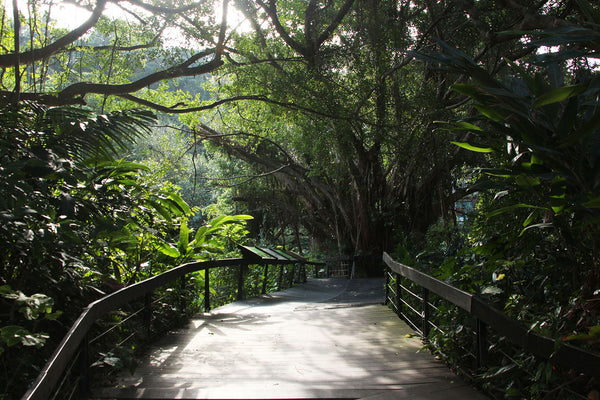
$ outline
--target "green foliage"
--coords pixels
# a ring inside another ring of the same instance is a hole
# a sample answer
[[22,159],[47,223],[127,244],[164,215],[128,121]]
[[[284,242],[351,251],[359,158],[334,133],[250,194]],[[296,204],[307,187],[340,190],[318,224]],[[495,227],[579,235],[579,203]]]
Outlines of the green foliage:
[[[246,233],[244,225],[250,216],[217,216],[207,226],[188,227],[189,218],[196,213],[182,198],[177,187],[167,182],[157,182],[146,165],[124,160],[115,160],[114,155],[148,132],[153,116],[149,112],[133,110],[100,115],[78,108],[46,108],[29,102],[1,108],[0,165],[0,236],[2,244],[0,254],[0,289],[2,309],[12,311],[0,314],[0,362],[5,366],[14,361],[13,368],[4,368],[0,378],[4,393],[19,393],[36,372],[84,305],[109,291],[141,280],[187,261],[205,259],[229,253]],[[185,290],[182,294],[196,298],[194,292]],[[165,321],[173,317],[165,312]]]
[[[64,333],[64,324],[77,315],[86,295],[92,298],[99,289],[101,272],[96,267],[97,254],[92,249],[97,231],[107,219],[125,213],[127,203],[117,195],[117,180],[138,167],[109,160],[109,155],[145,132],[152,115],[144,111],[130,111],[99,115],[81,109],[67,108],[48,109],[31,103],[4,106],[0,111],[1,126],[0,139],[1,166],[0,171],[0,236],[2,243],[0,254],[0,283],[2,287],[2,310],[12,310],[0,316],[3,344],[1,358],[3,366],[16,359],[11,368],[4,368],[0,380],[4,391],[12,392],[30,379],[51,348],[43,347],[48,339],[54,344]],[[15,347],[18,343],[28,348],[24,351]],[[65,314],[52,311],[55,306]],[[37,293],[29,297],[23,293]],[[118,189],[124,192],[125,186]]]
[[[553,228],[558,232],[569,247],[574,263],[581,263],[590,267],[597,265],[600,214],[594,204],[600,196],[600,176],[596,173],[600,168],[600,112],[597,99],[600,92],[600,80],[595,76],[579,77],[579,84],[555,87],[543,78],[542,71],[530,73],[523,68],[513,65],[515,76],[520,76],[519,80],[513,79],[509,85],[495,81],[478,67],[460,59],[454,61],[466,72],[477,79],[477,83],[455,87],[459,91],[475,100],[474,107],[480,111],[480,116],[466,121],[471,126],[478,122],[481,126],[467,129],[476,142],[486,144],[498,154],[496,167],[482,170],[490,179],[480,181],[481,186],[495,186],[498,199],[510,194],[512,198],[520,198],[520,202],[505,205],[488,214],[489,218],[520,209],[527,209],[530,213],[523,219],[521,235],[534,228]],[[465,129],[464,123],[458,123],[457,128]]]
[[[33,321],[42,318],[49,320],[55,320],[61,316],[62,312],[53,310],[54,301],[49,297],[43,294],[35,294],[31,296],[26,296],[22,291],[14,291],[7,285],[0,286],[0,296],[7,300],[10,305],[11,313],[18,312],[27,321]],[[6,348],[19,344],[23,346],[41,348],[49,337],[47,334],[39,332],[32,333],[25,327],[18,325],[8,325],[0,327],[0,356],[5,352]]]
[[[434,226],[428,235],[428,247],[434,249],[432,256],[420,257],[421,267],[433,271],[434,275],[482,297],[535,332],[561,340],[571,341],[598,351],[597,330],[600,278],[597,271],[600,246],[600,216],[595,202],[600,194],[600,117],[599,108],[600,81],[596,73],[587,69],[578,69],[574,60],[570,68],[556,64],[574,56],[569,50],[508,64],[508,78],[501,80],[491,75],[486,69],[458,50],[441,43],[443,53],[428,52],[423,58],[439,63],[447,72],[466,74],[472,82],[454,85],[455,91],[472,100],[472,108],[464,119],[439,125],[466,138],[453,144],[463,149],[483,154],[479,178],[471,190],[479,192],[478,216],[472,216],[460,233],[463,242],[456,252],[446,253]],[[491,354],[486,367],[473,371],[474,375],[486,390],[512,397],[570,396],[571,390],[587,393],[594,383],[585,377],[575,378],[573,373],[524,353],[492,333],[490,350],[501,352]],[[456,333],[475,329],[465,316],[445,309],[438,315],[446,335],[432,334],[433,346],[450,360],[464,366],[467,361],[461,358],[462,348],[468,348],[470,339]],[[572,29],[539,32],[537,43],[579,44],[579,56],[595,34],[590,30],[580,37]]]
[[[436,91],[443,91],[446,81],[440,77],[426,79],[420,65],[402,56],[406,50],[419,44],[409,27],[419,24],[425,26],[435,20],[451,23],[449,18],[437,18],[438,8],[424,12],[431,4],[419,3],[413,10],[392,1],[358,2],[325,41],[315,48],[313,43],[308,43],[324,25],[333,24],[333,13],[345,2],[335,1],[311,11],[311,4],[304,2],[282,2],[277,5],[278,15],[292,39],[301,46],[307,46],[314,54],[299,56],[300,51],[279,35],[250,32],[234,36],[238,52],[216,80],[217,91],[215,98],[252,95],[262,101],[231,103],[221,109],[221,131],[237,133],[226,140],[213,140],[223,152],[244,161],[246,165],[236,165],[235,175],[257,179],[235,181],[234,196],[242,200],[257,218],[261,234],[270,241],[282,237],[286,230],[307,232],[329,251],[340,253],[368,253],[390,248],[397,231],[417,231],[421,233],[442,214],[447,214],[454,180],[450,170],[463,163],[462,153],[454,154],[451,144],[431,128],[431,117],[443,118],[451,115],[436,96]],[[254,17],[266,27],[273,23],[262,11]],[[452,13],[453,22],[465,24],[464,14]],[[308,27],[304,21],[317,14],[318,18]]]

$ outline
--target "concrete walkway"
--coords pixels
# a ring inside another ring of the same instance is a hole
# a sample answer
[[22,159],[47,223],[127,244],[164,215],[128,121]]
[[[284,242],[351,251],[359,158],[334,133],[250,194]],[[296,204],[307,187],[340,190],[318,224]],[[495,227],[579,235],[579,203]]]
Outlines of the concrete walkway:
[[285,291],[231,304],[197,316],[186,329],[174,332],[158,342],[135,374],[121,376],[116,387],[96,390],[95,398],[144,399],[254,399],[357,398],[385,400],[392,399],[487,399],[466,384],[426,351],[420,352],[421,340],[383,304],[383,283],[381,279],[352,280],[320,279]]

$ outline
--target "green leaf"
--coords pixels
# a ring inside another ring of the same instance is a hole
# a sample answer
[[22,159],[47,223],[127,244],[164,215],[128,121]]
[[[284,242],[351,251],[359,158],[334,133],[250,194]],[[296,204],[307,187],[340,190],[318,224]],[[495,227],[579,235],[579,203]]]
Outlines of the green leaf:
[[169,193],[168,195],[168,199],[172,201],[179,209],[184,215],[188,215],[192,214],[192,212],[189,206],[185,201],[179,194],[173,193]]
[[486,286],[481,292],[481,294],[497,295],[503,293],[503,291],[502,289],[495,286]]
[[169,257],[173,258],[177,258],[181,255],[177,248],[165,242],[161,241],[157,241],[155,244],[155,248],[163,254]]
[[48,320],[56,320],[64,313],[61,311],[54,311],[56,312],[47,313],[44,318]]
[[551,223],[540,223],[532,225],[531,225],[527,227],[520,232],[519,237],[523,236],[526,231],[530,229],[535,229],[540,228],[538,229],[552,228],[554,225]]
[[573,85],[557,88],[545,93],[537,98],[534,102],[532,106],[534,108],[538,108],[542,106],[551,104],[559,102],[578,95],[582,93],[587,89],[587,85]]
[[475,146],[465,142],[456,142],[452,141],[451,143],[457,146],[465,149],[470,151],[482,153],[490,153],[494,151],[492,148],[486,147],[487,148]]
[[122,364],[121,359],[117,357],[108,357],[108,356],[103,358],[103,363],[113,367],[121,366]]
[[20,343],[25,346],[29,346],[42,347],[45,343],[49,336],[43,333],[31,333],[26,329],[20,326],[11,325],[0,328],[0,339],[5,342],[8,347],[10,347]]
[[189,237],[190,231],[185,221],[182,221],[180,228],[180,231],[179,240],[177,244],[178,246],[179,252],[183,254],[187,252],[188,247],[189,243]]
[[21,337],[26,336],[24,335],[29,335],[29,331],[20,326],[11,325],[0,328],[0,337],[6,344],[9,347],[13,346],[21,342]]
[[9,285],[3,285],[1,286],[0,287],[0,295],[6,295],[4,294],[14,293]]
[[533,210],[529,215],[525,221],[523,223],[523,227],[526,227],[530,225],[538,214],[538,210]]
[[521,203],[518,204],[516,204],[498,209],[491,212],[486,215],[490,218],[519,208],[529,208],[533,209],[546,210],[546,208],[529,204]]
[[459,126],[467,130],[478,131],[482,132],[483,130],[479,127],[473,124],[466,122],[463,121],[458,123]]
[[596,198],[590,200],[582,204],[586,207],[589,208],[600,208],[600,197],[596,197]]
[[508,372],[518,367],[517,364],[512,363],[507,365],[500,368],[495,371],[492,371],[485,373],[483,377],[487,379],[496,377],[503,374]]
[[528,187],[536,186],[540,185],[540,181],[539,178],[525,175],[520,175],[515,178],[515,183],[520,186],[530,188]]
[[172,214],[167,208],[163,207],[162,202],[151,200],[147,200],[147,204],[150,206],[169,223],[172,221],[173,216]]
[[22,345],[27,346],[31,346],[36,347],[38,348],[43,347],[46,341],[49,337],[49,335],[38,333],[34,334],[30,334],[22,336],[20,337]]
[[484,132],[481,128],[473,124],[463,121],[455,123],[451,123],[444,121],[434,121],[435,124],[442,126],[443,129],[451,131],[467,131]]
[[586,17],[586,19],[590,20],[596,24],[600,24],[600,11],[594,9],[591,4],[594,3],[587,0],[575,0],[579,8]]
[[561,194],[563,195],[551,195],[550,197],[550,201],[551,207],[555,214],[556,215],[560,214],[564,209],[566,203],[565,198],[565,194]]
[[454,84],[453,86],[452,84],[452,89],[462,94],[466,95],[470,97],[474,97],[481,94],[483,92],[482,91],[479,86],[475,85],[467,84]]
[[506,118],[505,117],[498,109],[494,107],[486,106],[479,104],[478,104],[474,106],[480,113],[489,119],[493,121],[498,122],[502,121]]

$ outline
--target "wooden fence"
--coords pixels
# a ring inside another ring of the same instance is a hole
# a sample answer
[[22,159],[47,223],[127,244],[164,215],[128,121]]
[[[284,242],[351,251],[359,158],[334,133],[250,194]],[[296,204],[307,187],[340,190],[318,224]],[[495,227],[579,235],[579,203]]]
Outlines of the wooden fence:
[[[519,322],[511,318],[488,304],[478,296],[465,292],[415,269],[395,261],[388,254],[383,253],[383,262],[395,275],[395,283],[390,286],[390,275],[386,272],[386,304],[393,293],[397,301],[394,305],[399,316],[408,322],[426,338],[432,328],[439,329],[430,318],[432,307],[429,297],[431,292],[462,309],[475,318],[476,344],[475,348],[478,367],[485,365],[488,354],[488,329],[493,330],[504,337],[515,345],[532,354],[549,360],[558,365],[595,377],[600,377],[600,355],[542,335],[526,328]],[[401,283],[403,278],[419,285],[422,289],[421,294],[416,294]],[[421,305],[420,311],[403,299],[403,292],[418,299]],[[418,315],[422,326],[415,326],[406,313],[410,312]]]
[[[89,332],[99,319],[111,312],[138,299],[145,299],[143,309],[137,312],[141,314],[149,327],[152,311],[152,303],[150,299],[152,292],[179,279],[185,280],[187,275],[201,270],[205,270],[204,306],[207,311],[211,308],[210,270],[227,267],[238,267],[238,276],[237,299],[244,299],[244,277],[249,265],[264,266],[263,292],[265,288],[269,265],[294,265],[321,264],[311,262],[295,254],[279,250],[240,246],[244,258],[239,258],[192,262],[179,266],[163,273],[114,292],[88,305],[71,327],[43,369],[22,400],[42,400],[56,398],[84,398],[90,388],[90,375]],[[58,394],[57,389],[70,371],[78,375],[77,384],[67,390],[68,395]],[[290,281],[296,276],[302,277],[302,268],[292,270]],[[282,274],[280,269],[279,278],[281,287]]]

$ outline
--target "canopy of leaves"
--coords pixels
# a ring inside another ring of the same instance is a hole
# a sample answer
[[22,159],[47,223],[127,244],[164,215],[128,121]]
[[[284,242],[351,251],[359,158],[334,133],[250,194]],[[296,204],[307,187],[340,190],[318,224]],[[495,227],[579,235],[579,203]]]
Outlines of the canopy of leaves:
[[[218,234],[243,237],[245,217],[219,217],[206,227],[189,218],[198,211],[186,203],[170,180],[178,180],[185,196],[195,196],[199,181],[225,186],[218,203],[207,208],[207,214],[222,209],[255,215],[249,228],[258,239],[303,247],[310,239],[326,253],[374,253],[397,248],[403,259],[438,269],[441,276],[468,289],[489,295],[515,317],[573,339],[595,331],[600,278],[597,273],[599,245],[598,84],[597,72],[599,11],[597,3],[576,0],[542,1],[524,4],[511,0],[488,1],[258,0],[153,2],[134,0],[110,1],[126,10],[125,19],[108,18],[106,0],[76,3],[92,14],[75,29],[58,28],[48,17],[55,10],[34,1],[11,16],[2,7],[0,33],[0,101],[2,107],[0,214],[5,251],[0,256],[3,302],[26,313],[12,313],[1,336],[4,348],[41,345],[46,336],[18,318],[30,312],[45,320],[68,299],[106,292],[108,283],[129,284],[182,261],[228,251],[232,243]],[[152,116],[132,106],[137,105],[182,117],[182,141],[137,144],[132,157],[115,161],[114,154],[145,133]],[[457,227],[466,220],[456,200],[473,207],[478,197],[480,215],[472,218],[460,239],[434,224]],[[181,179],[184,154],[191,159],[194,181]],[[231,5],[245,18],[244,29],[233,29]],[[36,295],[48,281],[53,305]],[[211,161],[197,169],[198,154]],[[84,103],[97,110],[93,113],[80,108]],[[36,300],[50,311],[37,310]],[[209,176],[196,179],[198,169]]]

